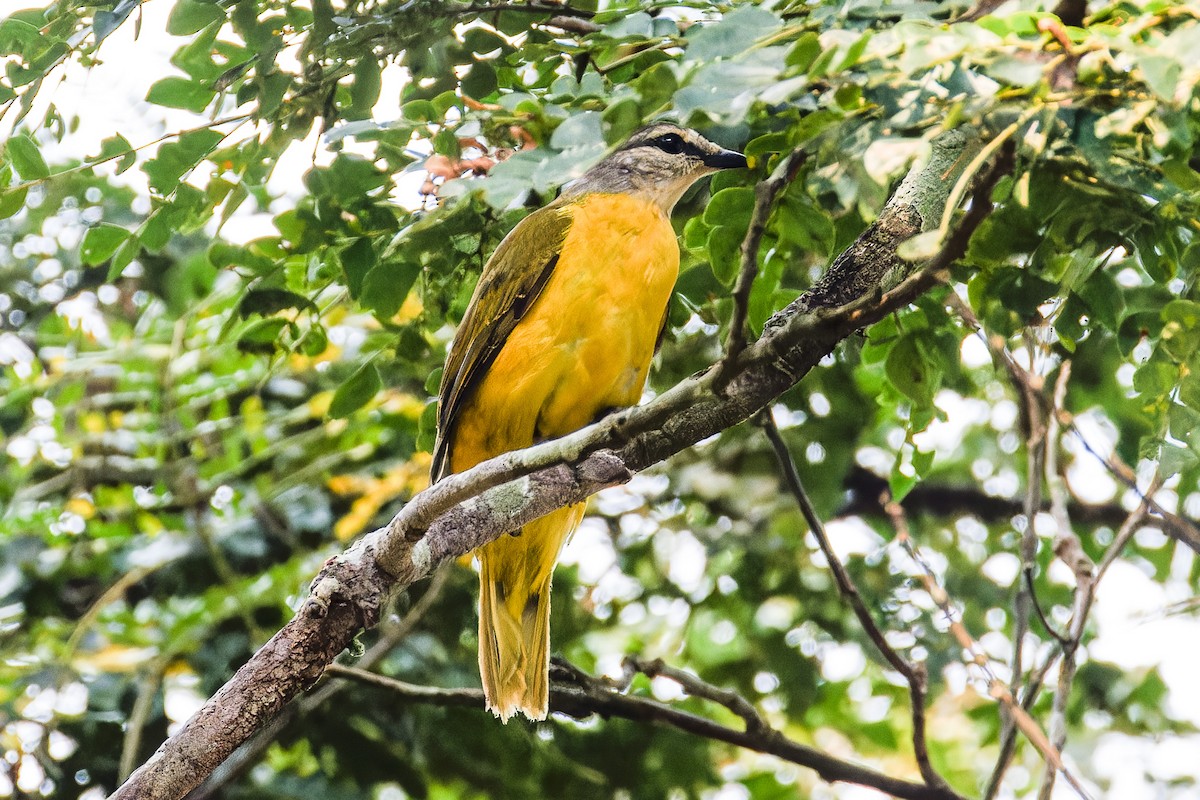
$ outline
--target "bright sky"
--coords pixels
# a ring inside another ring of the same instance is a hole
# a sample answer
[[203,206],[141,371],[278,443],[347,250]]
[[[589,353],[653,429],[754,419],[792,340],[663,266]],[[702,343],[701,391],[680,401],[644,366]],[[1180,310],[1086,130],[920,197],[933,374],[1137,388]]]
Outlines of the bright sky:
[[[1170,691],[1167,701],[1171,713],[1200,726],[1200,683],[1195,677],[1200,658],[1200,624],[1192,613],[1169,613],[1172,605],[1192,598],[1196,592],[1187,580],[1194,555],[1180,547],[1168,581],[1159,584],[1140,566],[1122,561],[1115,563],[1101,585],[1091,619],[1098,634],[1083,655],[1115,664],[1126,671],[1159,667]],[[48,158],[96,154],[101,139],[120,131],[135,147],[168,132],[196,125],[190,112],[175,112],[143,103],[150,84],[175,71],[167,59],[181,41],[163,33],[171,3],[146,2],[140,40],[133,40],[133,25],[124,25],[101,47],[102,64],[88,71],[73,66],[62,81],[43,88],[38,108],[53,101],[65,117],[79,114],[81,127],[60,146],[48,148]],[[1105,719],[1093,719],[1096,735],[1090,740],[1077,738],[1068,744],[1067,760],[1086,763],[1086,772],[1114,780],[1111,797],[1132,800],[1196,800],[1200,794],[1194,783],[1200,779],[1200,736],[1170,737],[1156,743],[1105,732]],[[946,393],[938,397],[949,418],[932,424],[921,444],[948,453],[958,446],[964,427],[987,422],[1001,435],[1015,424],[1016,408],[1005,401],[991,405]],[[627,578],[619,574],[609,538],[585,524],[564,553],[564,562],[579,564],[583,579],[595,583],[612,598],[620,597]],[[691,533],[660,534],[669,577],[686,591],[694,591],[704,573],[705,548]],[[275,171],[273,190],[284,197],[301,192],[301,178],[314,161],[327,159],[329,153],[314,137],[291,148]],[[1081,451],[1070,468],[1070,484],[1090,502],[1108,501],[1119,489],[1095,459]],[[843,558],[859,558],[885,547],[864,523],[851,518],[829,525],[834,544]],[[825,654],[827,678],[851,679],[862,671],[865,658],[854,644]],[[248,239],[270,232],[270,215],[239,212],[223,232],[232,239]],[[384,120],[396,117],[403,72],[395,67],[384,72],[384,87],[374,118]],[[180,722],[201,699],[190,686],[172,686],[168,704],[172,717]],[[995,556],[982,569],[987,578],[1010,587],[1017,573],[1015,557]],[[1082,423],[1094,447],[1111,448],[1112,437],[1103,420],[1085,417]],[[981,342],[969,338],[962,353],[967,364],[982,364],[989,358]],[[878,797],[875,793],[849,787],[822,790],[821,796],[852,798]],[[633,500],[623,488],[602,493],[598,503],[619,505]],[[957,666],[947,677],[962,690],[970,680],[965,667]],[[1147,529],[1137,535],[1148,546],[1165,546],[1162,534]],[[1059,563],[1051,572],[1050,579],[1069,584],[1073,576]],[[0,0],[0,17],[30,4]],[[631,621],[641,613],[670,615],[679,609],[651,608],[630,612]],[[120,178],[144,187],[143,174],[135,168]],[[1041,518],[1037,527],[1047,547],[1054,531]],[[1000,663],[1008,661],[1007,645],[987,648]],[[1168,489],[1159,498],[1172,509],[1179,501]],[[1054,798],[1075,796],[1060,779]],[[997,489],[1017,490],[1004,476],[995,476]],[[411,185],[414,205],[420,177],[414,176]],[[872,453],[864,451],[859,460],[870,465]],[[1130,508],[1136,499],[1126,492],[1123,502]]]

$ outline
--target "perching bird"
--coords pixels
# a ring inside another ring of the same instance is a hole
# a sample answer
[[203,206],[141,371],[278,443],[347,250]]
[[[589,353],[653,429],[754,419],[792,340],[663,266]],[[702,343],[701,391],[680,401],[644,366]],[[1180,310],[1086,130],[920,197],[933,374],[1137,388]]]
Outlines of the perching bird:
[[[555,201],[525,218],[505,238],[488,261],[452,345],[441,382],[437,440],[432,469],[434,480],[469,468],[488,458],[577,430],[607,410],[635,404],[640,398],[678,272],[680,250],[668,215],[685,190],[699,178],[720,169],[746,167],[746,158],[675,124],[658,123],[639,130],[628,141],[567,187]],[[488,708],[505,721],[519,710],[534,720],[547,714],[550,593],[552,572],[564,543],[583,518],[583,503],[547,515],[481,548],[479,662]]]

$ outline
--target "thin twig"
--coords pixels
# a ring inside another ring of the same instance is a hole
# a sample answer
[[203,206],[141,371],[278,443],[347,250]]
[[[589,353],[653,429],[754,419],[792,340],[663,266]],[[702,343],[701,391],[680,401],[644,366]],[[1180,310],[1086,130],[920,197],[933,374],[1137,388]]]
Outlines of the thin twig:
[[[1025,675],[1025,642],[1031,610],[1043,628],[1060,646],[1066,643],[1047,618],[1038,599],[1034,579],[1038,541],[1034,525],[1036,516],[1043,506],[1043,486],[1047,441],[1047,415],[1044,407],[1043,378],[1026,371],[1012,355],[1003,336],[989,335],[969,305],[954,291],[947,296],[947,304],[986,345],[996,367],[1006,372],[1020,400],[1026,440],[1026,488],[1023,504],[1024,525],[1020,533],[1019,550],[1021,564],[1020,579],[1013,601],[1013,649],[1010,666],[1011,676],[1010,691],[1019,694]],[[1001,706],[1001,748],[985,793],[985,800],[994,798],[1013,756],[1016,739],[1016,720],[1009,715],[1006,706]]]
[[1155,514],[1162,518],[1163,522],[1162,532],[1200,554],[1200,528],[1193,521],[1167,510],[1152,497],[1156,491],[1143,491],[1139,488],[1135,471],[1114,451],[1107,457],[1101,454],[1098,449],[1093,447],[1075,423],[1073,415],[1065,411],[1059,411],[1060,421],[1064,426],[1069,426],[1072,432],[1083,447],[1106,467],[1112,476],[1132,491]]
[[61,660],[65,663],[70,663],[82,639],[95,623],[103,609],[112,603],[123,598],[127,591],[157,569],[170,562],[164,562],[160,565],[135,567],[123,575],[98,597],[77,622],[67,641],[65,654]]
[[[1073,598],[1073,616],[1066,638],[1060,641],[1062,648],[1062,660],[1048,728],[1051,744],[1061,753],[1064,747],[1067,733],[1066,709],[1076,668],[1076,654],[1084,633],[1088,611],[1092,603],[1095,580],[1095,565],[1083,550],[1080,541],[1073,531],[1067,510],[1068,494],[1064,480],[1058,467],[1058,454],[1061,443],[1061,430],[1057,411],[1065,408],[1066,391],[1071,372],[1071,363],[1068,359],[1061,365],[1053,396],[1052,413],[1049,418],[1046,441],[1046,479],[1050,491],[1051,513],[1056,525],[1054,552],[1074,573],[1076,582]],[[1057,773],[1048,766],[1038,793],[1039,800],[1050,800]]]
[[885,508],[897,532],[897,540],[920,568],[917,576],[927,592],[944,615],[952,635],[968,657],[966,661],[980,671],[987,685],[989,695],[1004,707],[1015,725],[1039,752],[1047,763],[1052,765],[1083,800],[1090,800],[1090,795],[1070,770],[1063,764],[1060,752],[1052,744],[1038,724],[1023,706],[1017,702],[1009,686],[999,679],[991,667],[990,660],[969,633],[943,587],[939,583],[932,569],[920,554],[913,542],[903,508],[893,500],[886,500]]
[[151,662],[138,684],[138,691],[126,725],[118,768],[118,779],[123,782],[138,765],[139,752],[141,748],[142,735],[162,683],[163,676],[170,659],[169,657],[158,657]]
[[[1097,567],[1097,583],[1101,580],[1113,562],[1119,557],[1125,546],[1132,538],[1142,524],[1147,521],[1147,515],[1149,511],[1148,505],[1144,500],[1128,517],[1117,532]],[[1161,487],[1162,481],[1160,475],[1155,475],[1147,492],[1152,495]]]
[[[1089,600],[1089,604],[1076,612],[1072,622],[1072,630],[1078,624],[1081,630],[1087,618],[1097,588],[1109,565],[1118,558],[1124,547],[1140,527],[1147,522],[1148,509],[1144,503],[1126,517],[1106,551],[1096,571]],[[983,795],[984,800],[993,800],[998,794],[1003,777],[1015,752],[1016,732],[1013,727],[1002,733],[1000,753]],[[1066,650],[1061,644],[1050,651],[1041,665],[1031,673],[1021,697],[1021,705],[1027,712],[1032,708],[1050,670]],[[1158,476],[1151,484],[1150,495],[1158,490]]]
[[[568,671],[581,682],[576,686],[556,684],[550,688],[550,710],[577,719],[597,715],[665,725],[702,737],[771,755],[814,771],[827,783],[845,782],[869,787],[905,800],[962,800],[961,796],[950,790],[904,781],[866,767],[833,757],[824,752],[788,739],[775,729],[766,726],[756,731],[740,731],[648,698],[619,693],[604,680],[590,677],[576,669]],[[394,695],[412,702],[485,709],[482,690],[462,688],[445,689],[411,684],[359,669],[333,665],[328,668],[329,674],[385,688]],[[710,686],[701,696],[717,694],[724,691]],[[694,685],[700,680],[689,676],[685,679]]]
[[462,5],[447,3],[441,15],[445,16],[454,15],[514,12],[539,14],[546,13],[562,16],[570,16],[584,18],[591,18],[595,12],[584,9],[573,7],[566,3],[550,2],[524,2],[508,3],[496,2],[494,3],[477,3]]
[[164,134],[143,144],[108,156],[87,160],[76,166],[53,173],[42,178],[26,180],[0,189],[0,197],[46,183],[65,175],[81,172],[124,157],[129,154],[137,152],[174,138],[178,138],[189,134],[212,129],[218,126],[236,122],[240,124],[252,118],[252,114],[237,114],[217,119],[200,126]]
[[769,410],[764,410],[758,418],[773,449],[787,485],[797,503],[833,574],[840,593],[848,602],[868,637],[887,662],[906,679],[910,691],[914,755],[923,779],[928,786],[949,789],[945,779],[933,768],[929,755],[926,737],[926,707],[927,675],[923,665],[907,661],[890,645],[869,611],[848,572],[832,548],[824,527],[803,486],[794,460]]
[[732,294],[733,308],[724,356],[718,365],[713,381],[714,390],[721,392],[733,371],[733,365],[747,343],[746,328],[750,295],[754,281],[758,274],[758,256],[774,202],[781,190],[793,180],[807,159],[807,153],[801,148],[796,148],[781,160],[768,178],[758,182],[755,188],[755,202],[748,229],[740,247],[741,263],[737,280]]
[[624,661],[625,666],[652,678],[662,676],[674,681],[689,695],[718,703],[743,719],[747,733],[761,733],[771,729],[750,702],[735,691],[715,686],[704,681],[692,673],[666,664],[660,659],[646,661],[629,655]]

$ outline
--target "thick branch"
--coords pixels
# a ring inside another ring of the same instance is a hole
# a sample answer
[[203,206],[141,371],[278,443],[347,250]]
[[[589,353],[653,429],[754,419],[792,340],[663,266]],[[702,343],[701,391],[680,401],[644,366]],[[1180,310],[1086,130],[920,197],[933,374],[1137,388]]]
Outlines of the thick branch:
[[112,796],[145,800],[176,800],[196,785],[244,741],[315,680],[361,628],[375,625],[389,594],[426,576],[437,563],[466,553],[557,508],[580,502],[599,490],[627,481],[637,472],[750,417],[792,386],[850,333],[904,306],[934,282],[936,274],[964,254],[969,237],[988,212],[990,188],[1012,161],[1002,157],[973,199],[971,209],[937,255],[918,273],[887,292],[908,270],[895,251],[901,242],[933,227],[975,144],[974,135],[953,130],[935,140],[929,164],[912,170],[879,218],[835,262],[819,285],[770,319],[761,338],[742,352],[722,394],[712,391],[713,369],[683,382],[645,406],[623,411],[571,436],[493,460],[437,484],[414,499],[388,525],[361,538],[350,550],[326,563],[296,616],[270,641]]

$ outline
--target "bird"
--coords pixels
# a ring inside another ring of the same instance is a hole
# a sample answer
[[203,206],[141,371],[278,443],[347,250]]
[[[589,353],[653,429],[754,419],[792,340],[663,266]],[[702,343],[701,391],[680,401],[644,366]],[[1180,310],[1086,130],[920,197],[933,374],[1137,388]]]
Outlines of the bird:
[[[666,121],[645,126],[561,191],[557,199],[522,219],[497,247],[485,266],[451,345],[440,384],[431,480],[463,471],[489,458],[578,430],[612,409],[634,405],[640,400],[651,361],[665,328],[669,302],[678,273],[680,248],[669,218],[677,201],[696,180],[717,170],[747,167],[745,155],[720,147],[693,130]],[[549,627],[551,576],[564,544],[583,518],[584,503],[554,511],[479,548],[479,667],[488,709],[505,722],[518,712],[536,721],[547,717],[549,691]]]

